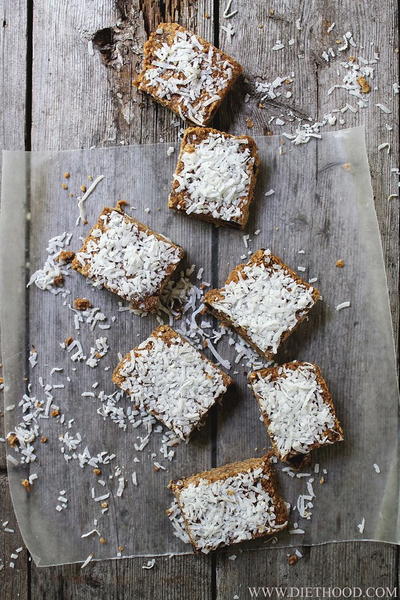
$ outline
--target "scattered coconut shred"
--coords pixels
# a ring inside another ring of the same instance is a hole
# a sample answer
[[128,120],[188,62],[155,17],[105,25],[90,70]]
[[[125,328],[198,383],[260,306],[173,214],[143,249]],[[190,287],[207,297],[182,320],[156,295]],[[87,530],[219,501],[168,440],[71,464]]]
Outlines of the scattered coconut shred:
[[87,190],[82,197],[78,197],[78,203],[79,215],[76,222],[76,225],[79,225],[80,223],[87,224],[87,218],[85,210],[85,205],[86,201],[95,189],[100,182],[104,179],[104,175],[100,175],[95,179]]

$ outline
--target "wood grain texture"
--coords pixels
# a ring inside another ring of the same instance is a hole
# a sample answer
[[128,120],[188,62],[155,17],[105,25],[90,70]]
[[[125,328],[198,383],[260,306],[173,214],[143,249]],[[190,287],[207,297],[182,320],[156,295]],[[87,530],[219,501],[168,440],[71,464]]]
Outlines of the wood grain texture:
[[[283,0],[275,0],[266,5],[263,1],[240,4],[238,14],[228,21],[237,29],[231,43],[222,34],[220,46],[241,61],[245,68],[246,83],[225,104],[225,111],[220,117],[220,127],[236,133],[279,133],[290,128],[267,124],[272,115],[284,117],[289,106],[296,115],[309,115],[313,121],[348,101],[352,105],[351,97],[327,95],[327,90],[335,83],[339,83],[335,63],[328,65],[320,55],[330,44],[336,47],[335,40],[350,30],[363,49],[352,49],[367,58],[371,56],[370,41],[376,41],[373,50],[380,53],[380,61],[376,68],[379,89],[387,91],[378,98],[378,91],[370,102],[382,102],[390,107],[392,114],[384,115],[374,106],[356,114],[345,115],[347,126],[365,124],[368,151],[377,212],[381,230],[396,339],[398,334],[399,236],[399,208],[398,199],[388,202],[387,198],[395,189],[396,183],[389,170],[398,161],[398,98],[390,93],[393,81],[398,81],[397,2],[370,2],[366,4],[347,1],[340,3],[318,1],[295,3]],[[305,556],[294,568],[287,565],[287,550],[277,550],[239,555],[236,561],[232,562],[219,555],[216,560],[216,598],[249,597],[248,586],[301,585],[396,585],[396,575],[398,551],[396,547],[377,544],[342,543],[300,549]],[[265,108],[257,108],[258,101],[254,96],[254,79],[272,81],[279,76],[291,75],[293,71],[292,98],[265,103]],[[376,149],[381,141],[391,141],[393,155],[388,158]],[[273,52],[269,51],[278,39],[285,42],[285,50]],[[389,135],[384,126],[388,116],[393,120],[393,134]],[[220,24],[228,25],[222,16],[226,2],[221,0],[219,4]],[[336,26],[330,37],[325,30],[335,21]],[[302,31],[297,31],[294,25],[296,19],[300,19]],[[249,93],[251,97],[248,103],[243,103],[244,93]],[[229,245],[224,249],[227,256],[235,250]],[[246,121],[250,117],[255,125],[249,130]],[[289,48],[287,41],[293,37],[296,43]],[[226,439],[225,443],[228,450],[233,440]],[[308,164],[305,168],[315,170],[315,165]],[[365,564],[370,565],[370,569],[362,569]],[[243,425],[246,432],[247,425],[244,419]]]
[[[12,600],[16,598],[23,600],[28,597],[29,582],[28,577],[28,554],[25,548],[19,553],[15,553],[16,549],[23,547],[22,539],[19,533],[12,507],[7,478],[4,473],[0,473],[0,523],[8,521],[7,527],[16,531],[12,533],[3,532],[3,527],[0,528],[0,564],[3,568],[0,571],[0,595],[3,600]],[[17,560],[10,557],[14,553],[18,554]],[[10,568],[10,562],[14,562],[14,568]]]
[[[145,38],[146,32],[159,19],[176,20],[212,40],[214,21],[203,16],[215,14],[211,1],[169,0],[165,3],[149,0],[119,2],[117,7],[109,0],[93,3],[89,0],[50,4],[37,0],[34,9],[34,27],[32,149],[99,146],[109,144],[176,140],[177,132],[173,115],[130,87],[131,68],[117,75],[101,65],[101,56],[87,53],[87,40],[98,30],[108,30],[129,13],[138,47]],[[83,572],[76,566],[41,570],[32,566],[29,597],[26,573],[8,569],[0,573],[0,589],[5,600],[20,598],[119,598],[218,598],[249,597],[246,586],[271,585],[395,585],[398,549],[387,545],[348,543],[302,549],[305,557],[294,567],[287,566],[287,550],[239,553],[236,561],[229,561],[226,556],[158,559],[152,571],[142,571],[143,559],[92,564]],[[268,123],[269,117],[283,109],[279,102],[272,103],[264,109],[257,108],[257,100],[243,103],[244,93],[253,93],[252,80],[257,77],[270,81],[276,76],[290,73],[298,53],[306,55],[296,66],[295,95],[284,103],[300,115],[320,116],[334,107],[334,99],[321,93],[331,85],[332,69],[320,60],[320,50],[326,46],[325,19],[336,23],[336,33],[352,30],[357,42],[367,45],[372,38],[380,52],[379,81],[386,87],[398,79],[398,61],[392,51],[397,47],[397,4],[391,0],[363,3],[351,2],[271,0],[268,4],[259,0],[240,4],[238,14],[230,21],[237,31],[230,45],[220,31],[221,46],[243,63],[250,84],[242,80],[219,113],[215,125],[232,132],[261,134],[274,129]],[[398,146],[395,123],[390,139],[392,153],[390,157],[376,149],[379,143],[390,140],[383,136],[385,116],[376,110],[356,114],[348,124],[366,123],[369,153],[377,210],[382,233],[395,328],[398,322],[398,200],[387,202],[387,196],[394,191],[396,183],[388,170],[396,165]],[[7,25],[1,29],[1,81],[8,81],[0,89],[2,138],[3,147],[23,147],[24,118],[25,44],[26,18],[25,3],[8,0],[2,6]],[[294,22],[299,17],[303,25],[301,40],[289,52],[267,52],[279,37],[286,40],[297,35]],[[11,510],[4,477],[0,481],[0,519]],[[222,17],[226,2],[215,0],[221,24],[227,24]],[[1,544],[7,544],[7,555],[15,546],[0,534]],[[398,120],[398,108],[394,97],[390,103],[394,117]],[[255,126],[248,131],[245,118],[252,118]],[[216,580],[212,573],[212,562],[216,564]],[[117,88],[123,98],[114,97]]]
[[[0,6],[0,149],[25,149],[26,106],[27,52],[27,3],[21,0],[5,0]],[[0,522],[9,521],[8,527],[15,530],[15,534],[3,532],[3,528],[0,529],[0,563],[5,566],[0,572],[0,594],[4,599],[19,598],[23,599],[28,597],[28,558],[25,548],[19,555],[18,560],[14,560],[9,557],[15,550],[23,545],[16,523],[11,501],[5,470],[5,445],[0,443]],[[0,436],[4,436],[3,417],[3,396],[0,391]],[[15,569],[9,567],[10,561],[15,563]]]
[[[0,150],[7,149],[25,149],[25,119],[27,43],[26,39],[27,17],[26,2],[22,1],[5,0],[0,6],[0,138]],[[0,470],[5,469],[5,458],[4,445],[0,443]],[[0,437],[3,433],[3,416],[2,395],[1,395],[0,418]],[[2,158],[0,153],[0,170]],[[3,371],[0,367],[0,377]]]
[[[32,145],[33,149],[84,147],[125,143],[175,141],[177,137],[176,117],[131,86],[131,80],[140,63],[142,45],[146,37],[146,30],[159,19],[170,21],[175,19],[212,39],[213,19],[204,19],[197,25],[196,12],[212,14],[212,0],[202,0],[194,6],[192,2],[178,1],[164,4],[151,2],[119,2],[112,8],[112,2],[104,0],[95,6],[90,2],[74,2],[66,7],[59,5],[53,9],[45,1],[35,2],[34,25],[34,37],[42,43],[36,44],[33,64],[34,86]],[[211,559],[207,557],[177,557],[157,559],[154,570],[143,570],[144,559],[112,561],[90,565],[83,571],[76,565],[51,569],[51,578],[48,569],[41,569],[31,566],[31,597],[84,598],[181,598],[190,593],[191,599],[211,598]],[[126,47],[133,49],[134,60],[118,69],[108,60],[122,44],[122,54]],[[95,55],[91,57],[87,51],[85,38],[80,39],[77,29],[94,38]],[[65,26],[60,31],[58,22],[64,22]],[[74,83],[66,88],[65,81]],[[63,57],[59,52],[60,45],[63,49]]]

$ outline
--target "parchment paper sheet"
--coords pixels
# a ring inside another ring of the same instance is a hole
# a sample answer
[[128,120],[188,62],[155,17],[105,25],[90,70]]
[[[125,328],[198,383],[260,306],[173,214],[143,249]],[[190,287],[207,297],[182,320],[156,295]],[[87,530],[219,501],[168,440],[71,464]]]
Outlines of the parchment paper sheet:
[[[26,391],[27,379],[32,382],[32,395],[43,401],[43,383],[64,383],[66,387],[52,391],[64,417],[64,425],[52,418],[41,422],[42,435],[49,437],[47,444],[35,443],[38,460],[27,466],[8,464],[12,497],[22,536],[36,563],[44,566],[83,561],[91,553],[94,559],[115,558],[118,546],[124,546],[123,557],[189,552],[188,547],[177,539],[164,512],[172,500],[166,486],[169,480],[234,460],[261,455],[269,442],[244,375],[249,369],[235,364],[236,355],[225,336],[217,346],[219,353],[231,362],[237,387],[188,445],[180,445],[172,462],[161,460],[158,451],[162,434],[154,433],[144,451],[137,452],[133,445],[145,430],[128,425],[126,431],[96,412],[102,406],[98,398],[80,397],[87,390],[112,392],[111,371],[118,362],[117,353],[123,354],[145,338],[156,324],[155,317],[141,317],[118,311],[118,297],[92,287],[75,271],[65,278],[71,295],[65,298],[26,285],[31,273],[44,264],[48,239],[65,231],[74,233],[69,249],[77,250],[89,226],[74,226],[78,213],[75,200],[68,192],[79,193],[80,184],[91,185],[86,176],[106,176],[87,201],[88,222],[91,226],[101,209],[123,198],[138,209],[127,212],[186,248],[188,256],[187,264],[205,268],[201,281],[222,285],[229,271],[246,251],[241,232],[213,227],[171,212],[165,205],[177,154],[167,155],[168,144],[151,145],[57,152],[4,152],[1,210],[1,320],[5,391],[5,410],[7,432],[23,418],[18,403]],[[332,541],[360,539],[399,543],[398,400],[394,346],[383,258],[362,128],[324,134],[322,139],[297,148],[278,136],[257,138],[261,159],[261,174],[249,230],[249,249],[269,248],[293,268],[305,266],[304,278],[316,277],[324,301],[286,345],[279,358],[317,361],[328,380],[345,433],[345,442],[318,452],[307,470],[314,479],[314,505],[310,521],[293,515],[304,535],[280,534],[276,546],[312,545]],[[90,466],[81,469],[74,459],[67,464],[60,450],[59,436],[67,432],[83,436],[78,451],[115,453],[116,458],[101,471],[105,486],[99,486]],[[79,337],[86,354],[97,337],[106,335],[111,350],[92,371],[83,363],[73,363],[59,344],[68,336]],[[74,313],[64,305],[76,297],[88,297],[108,318],[117,317],[109,330],[100,331],[82,323],[79,335],[74,328]],[[291,478],[278,467],[283,497],[294,505],[299,494],[307,493],[306,478]],[[110,492],[108,513],[102,516],[99,504],[92,499],[91,487],[97,496]],[[55,508],[60,490],[65,490],[69,507],[58,513]],[[32,472],[38,475],[29,494],[19,483]],[[26,358],[31,344],[38,350],[38,364],[32,369]],[[121,497],[117,497],[118,475],[111,478],[119,466],[126,485]],[[81,539],[82,534],[93,529],[94,518],[106,544],[99,544],[97,533]],[[269,539],[248,543],[247,548],[273,547]],[[154,460],[166,465],[167,471],[153,471]],[[337,311],[335,307],[348,299],[352,307]],[[335,261],[343,257],[346,268],[336,268]],[[132,485],[131,472],[137,472],[138,487]],[[129,400],[119,402],[126,414]],[[320,474],[314,474],[314,463],[320,463]],[[49,375],[55,365],[65,370]],[[69,180],[62,179],[65,171],[72,173]],[[363,533],[356,527],[365,520]],[[62,189],[61,182],[67,182],[69,191]],[[325,468],[324,485],[319,482]],[[271,188],[276,193],[264,197]],[[9,447],[8,454],[18,455]]]

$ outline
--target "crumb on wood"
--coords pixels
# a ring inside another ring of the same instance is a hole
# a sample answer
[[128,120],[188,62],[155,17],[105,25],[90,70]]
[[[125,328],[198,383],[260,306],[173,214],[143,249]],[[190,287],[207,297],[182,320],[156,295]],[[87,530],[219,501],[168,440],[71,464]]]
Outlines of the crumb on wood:
[[108,508],[108,506],[109,506],[107,501],[102,501],[100,504],[101,508],[106,509],[104,508]]
[[62,287],[64,284],[64,276],[60,274],[61,275],[57,275],[53,280],[53,285],[57,287]]
[[251,129],[252,128],[254,127],[254,122],[251,118],[247,118],[245,119],[247,127]]
[[53,409],[51,412],[51,416],[55,418],[56,417],[60,415],[60,410],[58,409]]
[[21,481],[21,485],[28,491],[32,490],[31,489],[31,485],[28,479],[24,479]]
[[359,84],[361,93],[366,94],[370,92],[371,91],[371,87],[365,76],[361,76],[357,78],[357,83]]
[[296,554],[292,554],[288,556],[288,564],[291,566],[293,566],[298,562],[299,558]]
[[324,19],[323,22],[323,27],[326,33],[328,33],[328,31],[330,28],[332,24],[332,22],[326,19]]
[[349,171],[350,171],[352,166],[351,163],[344,163],[342,166],[344,170]]
[[345,263],[343,259],[338,259],[336,262],[336,267],[341,268],[343,268],[345,265]]
[[123,212],[124,211],[124,207],[128,205],[128,202],[125,200],[118,200],[116,204],[116,210]]
[[323,476],[319,479],[321,480],[319,481],[321,485],[325,483],[325,479]]
[[87,187],[85,185],[81,185],[80,188],[80,189],[84,194],[87,190]]
[[64,264],[72,262],[75,256],[75,252],[71,251],[62,250],[58,255],[56,261]]
[[106,538],[102,537],[99,538],[99,543],[102,544],[106,544],[107,542]]
[[73,302],[73,306],[76,310],[83,311],[87,310],[92,307],[92,305],[89,299],[85,298],[75,298]]
[[92,471],[93,473],[94,474],[98,476],[101,475],[102,472],[101,469],[100,469],[96,467],[95,469],[94,467]]
[[61,185],[62,189],[67,190],[68,190],[68,185],[66,183],[62,183]]
[[72,344],[74,340],[72,336],[67,337],[64,341],[64,343],[65,347],[67,347]]
[[9,433],[6,438],[9,445],[9,446],[14,447],[18,445],[19,443],[18,439],[15,433]]
[[48,437],[46,436],[41,436],[40,439],[40,443],[47,443],[48,439]]
[[121,545],[119,545],[118,548],[117,548],[119,552],[123,552],[125,549],[125,547]]
[[69,179],[70,177],[70,172],[64,172],[63,178],[64,177],[65,179]]
[[3,384],[4,384],[4,378],[2,377],[0,377],[0,385]]
[[205,13],[204,16],[204,18],[209,19],[211,18],[211,15],[209,13]]

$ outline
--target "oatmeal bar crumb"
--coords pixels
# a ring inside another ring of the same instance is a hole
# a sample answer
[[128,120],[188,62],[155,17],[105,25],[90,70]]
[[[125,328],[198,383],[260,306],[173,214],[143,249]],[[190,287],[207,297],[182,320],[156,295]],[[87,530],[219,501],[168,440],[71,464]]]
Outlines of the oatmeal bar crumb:
[[121,199],[116,202],[116,207],[115,205],[116,210],[123,212],[126,205],[127,207],[128,203],[126,200]]
[[75,255],[76,254],[72,251],[68,251],[62,250],[58,255],[56,259],[58,263],[62,263],[64,264],[69,263],[74,259]]
[[19,441],[15,433],[9,433],[7,436],[7,443],[12,447],[19,445]]
[[357,83],[359,84],[360,88],[360,92],[366,94],[370,92],[371,91],[371,87],[367,80],[365,76],[359,76],[361,77],[357,78]]
[[53,285],[57,287],[62,287],[64,284],[64,276],[60,274],[55,277],[53,281]]
[[76,310],[83,311],[87,310],[92,307],[91,301],[86,298],[75,298],[73,302],[73,306]]

